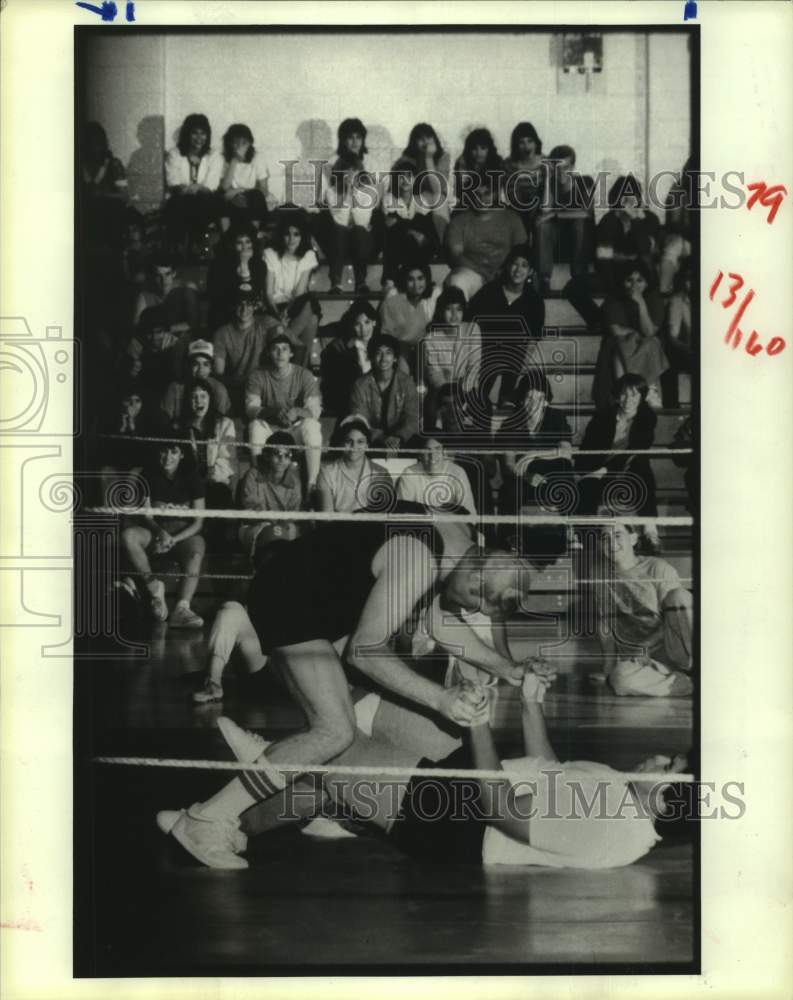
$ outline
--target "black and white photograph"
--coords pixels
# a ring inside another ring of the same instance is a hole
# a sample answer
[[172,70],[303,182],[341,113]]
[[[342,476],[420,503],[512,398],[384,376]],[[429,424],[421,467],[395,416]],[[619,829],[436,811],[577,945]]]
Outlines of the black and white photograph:
[[[673,3],[675,18],[630,17],[619,4],[570,4],[553,15],[473,19],[475,4],[297,4],[287,18],[265,4],[153,3],[76,3],[63,58],[74,70],[64,135],[50,150],[74,166],[69,215],[30,217],[28,237],[41,242],[40,293],[71,302],[72,318],[9,298],[0,311],[0,376],[13,380],[17,410],[0,421],[2,460],[21,484],[5,505],[20,541],[2,551],[11,619],[61,673],[12,706],[16,790],[36,749],[18,742],[21,719],[69,738],[56,754],[59,799],[29,781],[37,823],[60,835],[72,892],[58,897],[72,984],[225,981],[416,977],[650,977],[662,994],[675,977],[706,977],[708,948],[726,943],[704,917],[726,854],[709,845],[751,823],[773,824],[762,782],[752,786],[734,759],[751,759],[744,712],[768,721],[756,751],[779,756],[784,686],[762,685],[782,584],[757,608],[760,549],[744,529],[762,457],[729,433],[738,421],[763,434],[757,398],[791,416],[779,376],[789,369],[789,322],[762,275],[790,257],[790,175],[767,172],[768,120],[757,160],[711,153],[730,112],[714,120],[710,3]],[[20,843],[10,856],[16,908],[2,928],[28,940],[48,929],[35,907],[44,886]],[[56,617],[42,597],[54,581],[69,601]],[[777,559],[791,533],[781,529],[766,554]],[[719,606],[714,574],[736,599]],[[752,244],[719,237],[729,223]],[[766,897],[749,891],[747,917]],[[48,269],[50,242],[65,264]]]
[[[697,967],[697,835],[689,792],[697,770],[696,608],[698,229],[690,177],[697,168],[697,30],[466,30],[389,28],[77,32],[78,307],[83,359],[83,469],[93,472],[88,534],[104,560],[114,627],[80,642],[76,690],[78,900],[75,933],[77,970],[86,975],[207,975],[296,971],[531,970],[642,966],[692,971]],[[498,83],[481,76],[485,53],[498,53]]]

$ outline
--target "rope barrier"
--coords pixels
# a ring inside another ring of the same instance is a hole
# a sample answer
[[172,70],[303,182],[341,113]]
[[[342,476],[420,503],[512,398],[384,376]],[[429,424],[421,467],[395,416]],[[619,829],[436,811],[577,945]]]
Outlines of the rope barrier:
[[[213,444],[223,444],[239,448],[252,448],[263,449],[267,447],[266,443],[258,444],[226,438],[221,439],[211,438],[196,440],[186,438],[145,436],[103,433],[96,436],[103,439],[130,441],[138,441],[148,443],[171,443],[191,446]],[[645,455],[655,457],[676,457],[693,453],[693,449],[683,448],[660,447],[647,449],[629,449],[573,450],[572,455],[591,456],[620,456]],[[447,450],[455,455],[502,455],[506,452],[520,451],[520,445],[498,448],[470,448],[449,446]],[[344,446],[336,446],[326,445],[318,446],[295,443],[289,446],[290,450],[300,451],[317,450],[324,452],[345,452]],[[398,456],[419,455],[426,453],[426,448],[399,448]],[[526,448],[528,452],[541,451],[549,456],[559,455],[559,448],[555,446],[546,448]],[[383,451],[383,446],[371,446],[371,452]]]
[[[407,778],[417,775],[428,777],[494,780],[510,779],[515,777],[505,770],[429,768],[371,765],[296,764],[276,763],[257,764],[234,761],[221,761],[132,757],[99,756],[92,758],[94,763],[114,765],[229,771],[259,771],[271,774],[274,767],[282,773],[293,772],[299,774],[318,773],[345,776],[371,776]],[[692,774],[660,772],[587,772],[585,778],[620,784],[631,781],[675,783],[691,783],[696,780]],[[538,776],[558,773],[554,768],[532,772]]]
[[505,523],[518,523],[522,525],[563,525],[580,524],[585,526],[612,525],[616,522],[641,525],[690,527],[694,524],[692,516],[684,516],[584,515],[510,514],[488,515],[453,514],[436,512],[427,514],[359,511],[353,512],[271,511],[221,509],[217,510],[176,507],[161,508],[116,506],[96,506],[84,508],[87,513],[106,514],[140,515],[155,518],[208,518],[249,521],[315,521],[425,525],[441,523],[456,523],[470,525],[501,525]]
[[[624,583],[631,584],[637,582],[656,582],[654,577],[632,577],[623,581],[619,578],[590,579],[586,578],[574,578],[570,583],[591,585],[596,584],[607,584]],[[205,580],[234,580],[249,581],[253,579],[255,574],[225,574],[199,573],[199,578]],[[152,575],[137,571],[130,571],[121,573],[110,567],[105,567],[104,572],[110,575],[124,577],[139,577],[143,578]],[[168,572],[157,572],[153,574],[158,578],[166,578],[181,579],[186,575],[182,573]],[[694,578],[678,577],[680,583],[693,583]],[[560,570],[548,570],[547,572],[565,572]],[[539,576],[542,571],[535,571],[535,575]]]

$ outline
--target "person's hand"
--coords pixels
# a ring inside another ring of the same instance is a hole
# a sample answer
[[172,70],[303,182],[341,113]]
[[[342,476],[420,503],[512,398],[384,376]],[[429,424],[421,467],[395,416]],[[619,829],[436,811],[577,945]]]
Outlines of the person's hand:
[[573,449],[570,441],[562,441],[558,447],[560,457],[566,459],[572,459]]
[[385,446],[388,452],[392,453],[391,458],[398,452],[401,446],[401,440],[398,436],[392,435],[385,438],[384,441]]
[[279,427],[290,427],[292,422],[289,415],[290,414],[290,410],[286,408],[282,408],[277,415],[277,423]]
[[460,683],[448,688],[443,689],[439,699],[438,710],[447,720],[464,727],[470,727],[474,720],[481,715],[488,702],[488,695],[484,688],[469,681],[461,681]]
[[408,234],[415,242],[421,246],[426,242],[426,238],[425,234],[419,231],[411,229],[412,230],[408,230]]
[[290,426],[301,419],[301,414],[297,407],[292,407],[285,411],[286,413],[287,420]]
[[630,291],[629,297],[638,304],[642,304],[644,300],[642,292],[635,288]]
[[531,487],[535,489],[542,485],[545,481],[545,477],[540,474],[536,473],[531,476],[530,483]]
[[540,658],[534,658],[527,661],[527,669],[523,679],[521,690],[521,698],[524,703],[542,702],[548,689],[555,679],[556,671],[547,661]]
[[158,554],[168,553],[175,543],[173,538],[168,532],[161,528],[155,539],[155,552]]

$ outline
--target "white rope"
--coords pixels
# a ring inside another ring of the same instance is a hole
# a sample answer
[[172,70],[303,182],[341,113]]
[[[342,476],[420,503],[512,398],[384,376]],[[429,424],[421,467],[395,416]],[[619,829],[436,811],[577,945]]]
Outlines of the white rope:
[[[172,443],[186,445],[191,447],[210,444],[221,444],[241,448],[264,450],[268,447],[266,442],[258,444],[227,438],[188,439],[173,437],[160,437],[101,433],[97,437],[106,439],[152,443]],[[591,456],[618,456],[645,455],[655,457],[674,457],[694,453],[692,448],[684,448],[661,447],[646,449],[627,449],[573,450],[572,455]],[[502,455],[506,452],[517,452],[521,450],[520,445],[511,445],[498,448],[474,448],[458,447],[450,444],[445,446],[447,450],[455,455]],[[288,446],[290,450],[299,451],[309,450],[327,452],[342,452],[346,450],[344,446],[318,445],[307,445],[297,443]],[[542,451],[550,457],[560,457],[558,446],[543,449],[541,444],[524,449],[532,453]],[[426,448],[399,448],[398,456],[425,454]],[[385,450],[385,446],[371,445],[370,450],[374,452]],[[438,432],[442,435],[447,432]]]
[[[653,577],[637,577],[633,576],[628,579],[622,580],[616,577],[610,579],[606,578],[600,579],[574,578],[568,581],[563,579],[553,588],[552,593],[564,583],[581,584],[613,584],[621,582],[631,584],[637,582],[653,582],[657,579]],[[254,579],[254,574],[225,574],[199,573],[200,579],[211,580],[240,580],[249,581]],[[137,571],[130,571],[119,574],[117,569],[105,566],[104,571],[115,576],[144,577],[153,575]],[[186,574],[179,572],[158,572],[154,574],[157,578],[167,578],[182,579]],[[551,589],[551,581],[541,581],[545,586],[531,589],[533,593],[542,592],[546,589]],[[693,578],[677,577],[681,583],[693,583]],[[565,570],[547,570],[549,574],[554,572],[564,574]],[[536,569],[535,576],[541,576],[544,571]]]
[[[292,772],[299,774],[318,773],[345,776],[372,776],[406,778],[418,775],[428,777],[492,780],[515,777],[505,770],[431,768],[372,765],[341,765],[325,764],[247,763],[236,761],[221,761],[132,757],[98,756],[93,758],[94,763],[132,766],[231,771],[259,771],[271,774],[274,768],[283,773]],[[692,774],[641,772],[587,772],[585,778],[621,784],[630,781],[688,783],[695,782]],[[530,775],[540,776],[556,773],[556,768],[546,768],[526,772]],[[580,777],[568,780],[581,781]]]
[[251,521],[315,521],[428,525],[440,523],[457,523],[471,525],[500,525],[506,523],[562,525],[580,524],[585,526],[600,525],[612,525],[617,521],[630,524],[687,527],[693,526],[692,516],[658,516],[654,517],[625,515],[558,515],[510,514],[488,515],[454,514],[435,512],[425,514],[388,512],[379,513],[367,511],[345,512],[293,511],[267,511],[224,509],[215,510],[180,507],[154,508],[150,507],[96,506],[84,508],[89,513],[135,515],[170,519],[193,518],[199,519],[210,518]]

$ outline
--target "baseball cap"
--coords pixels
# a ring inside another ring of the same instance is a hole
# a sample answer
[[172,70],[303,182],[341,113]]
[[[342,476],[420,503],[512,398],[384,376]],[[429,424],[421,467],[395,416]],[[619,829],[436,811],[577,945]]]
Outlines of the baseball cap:
[[212,343],[205,340],[200,339],[190,343],[188,347],[187,354],[188,358],[200,355],[205,356],[211,360],[214,355],[214,348]]

